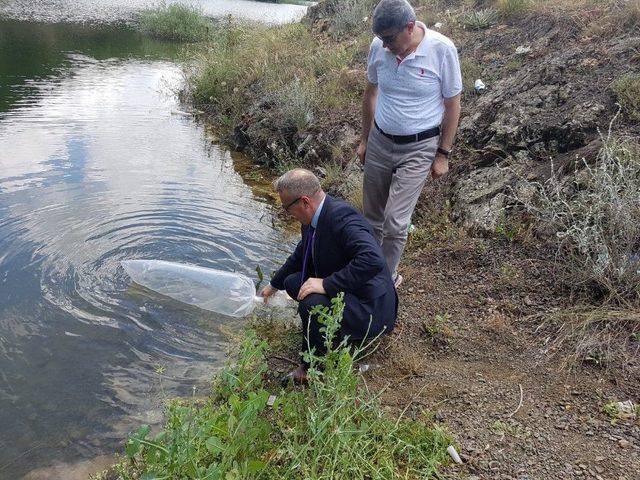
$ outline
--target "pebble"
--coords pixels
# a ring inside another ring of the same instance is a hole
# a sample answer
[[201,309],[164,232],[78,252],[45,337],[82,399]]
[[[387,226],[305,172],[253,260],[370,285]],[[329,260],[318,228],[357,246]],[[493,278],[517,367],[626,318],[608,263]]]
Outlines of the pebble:
[[630,446],[631,445],[630,442],[624,439],[620,439],[618,442],[619,446],[622,448],[626,448]]

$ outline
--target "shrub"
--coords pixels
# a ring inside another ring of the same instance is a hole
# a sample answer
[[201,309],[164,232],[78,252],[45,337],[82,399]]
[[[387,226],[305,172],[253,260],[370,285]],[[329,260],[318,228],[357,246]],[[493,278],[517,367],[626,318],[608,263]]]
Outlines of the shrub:
[[611,89],[612,89],[620,106],[625,114],[631,119],[636,120],[640,120],[640,74],[634,73],[629,73],[620,77],[612,83]]
[[335,13],[332,18],[332,32],[335,37],[340,37],[349,34],[358,33],[362,30],[369,30],[369,24],[364,20],[371,15],[378,0],[333,0],[334,8]]
[[498,12],[492,8],[488,8],[468,13],[464,15],[462,20],[465,27],[472,30],[480,30],[488,28],[496,23],[498,16]]
[[498,0],[496,6],[499,15],[505,18],[509,18],[517,16],[529,11],[533,6],[534,3],[533,0]]
[[293,81],[284,88],[274,94],[275,100],[275,105],[279,112],[278,119],[284,129],[291,129],[297,133],[306,129],[312,122],[314,117],[315,99],[315,90],[314,85],[310,82],[303,84],[297,77]]
[[167,424],[160,434],[151,439],[148,427],[141,427],[127,442],[127,453],[136,469],[121,476],[127,480],[134,478],[293,479],[327,480],[332,479],[433,478],[439,465],[445,461],[450,438],[439,428],[429,428],[423,423],[385,417],[376,397],[364,394],[359,387],[359,378],[354,370],[354,361],[361,353],[360,349],[350,350],[343,341],[337,348],[334,343],[344,308],[343,300],[340,296],[332,301],[332,309],[318,308],[312,311],[323,325],[328,350],[325,356],[318,358],[312,350],[304,354],[311,365],[309,372],[310,384],[306,390],[282,390],[270,409],[268,405],[269,394],[264,388],[263,381],[265,344],[249,333],[241,349],[238,364],[225,368],[214,387],[214,394],[206,406],[197,406],[174,401],[169,407]]
[[560,277],[573,288],[586,288],[593,293],[599,293],[619,301],[640,302],[640,145],[631,142],[613,138],[609,132],[595,163],[591,166],[584,160],[579,171],[577,166],[573,177],[563,177],[552,165],[552,174],[546,182],[534,184],[536,193],[533,197],[520,199],[541,223],[555,233],[558,246],[560,271],[570,273]]
[[142,31],[156,38],[188,42],[194,42],[204,40],[209,35],[212,25],[211,21],[204,16],[201,11],[193,7],[175,4],[168,6],[164,5],[155,9],[142,12],[140,18],[140,27]]

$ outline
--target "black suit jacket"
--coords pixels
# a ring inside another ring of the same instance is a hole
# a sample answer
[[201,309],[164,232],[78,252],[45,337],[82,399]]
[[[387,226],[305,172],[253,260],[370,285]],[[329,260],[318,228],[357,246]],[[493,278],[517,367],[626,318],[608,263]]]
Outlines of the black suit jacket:
[[[318,220],[313,246],[313,253],[308,261],[306,277],[313,276],[324,279],[323,286],[328,296],[332,298],[340,292],[351,293],[364,302],[371,301],[388,292],[395,296],[393,283],[380,247],[374,237],[371,227],[365,218],[346,202],[327,196]],[[310,232],[309,226],[302,225],[302,238],[294,251],[271,280],[271,285],[280,290],[284,289],[284,280],[290,274],[302,271],[303,250]]]

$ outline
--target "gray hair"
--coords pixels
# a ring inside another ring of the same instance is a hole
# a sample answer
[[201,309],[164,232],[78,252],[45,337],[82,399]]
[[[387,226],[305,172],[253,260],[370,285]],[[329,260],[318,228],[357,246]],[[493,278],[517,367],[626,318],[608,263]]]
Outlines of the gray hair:
[[415,12],[411,5],[405,0],[381,0],[375,8],[373,13],[372,28],[374,33],[379,34],[391,30],[400,31],[406,27],[409,22],[416,22],[416,17]]
[[311,197],[312,196],[321,190],[320,180],[310,171],[302,168],[297,168],[287,172],[272,183],[277,193],[287,192],[290,195],[296,197],[307,196]]

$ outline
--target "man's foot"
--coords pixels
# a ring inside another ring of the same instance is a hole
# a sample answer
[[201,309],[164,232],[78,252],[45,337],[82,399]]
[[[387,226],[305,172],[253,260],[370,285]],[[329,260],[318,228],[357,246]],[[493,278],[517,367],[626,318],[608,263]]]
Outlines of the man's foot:
[[397,273],[393,279],[395,289],[397,290],[403,281],[403,279],[402,275],[398,274]]
[[283,377],[282,382],[282,386],[288,386],[291,382],[296,385],[304,385],[308,384],[307,371],[305,366],[301,365],[285,376]]

